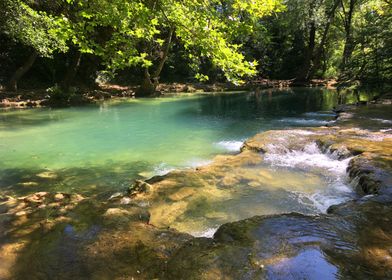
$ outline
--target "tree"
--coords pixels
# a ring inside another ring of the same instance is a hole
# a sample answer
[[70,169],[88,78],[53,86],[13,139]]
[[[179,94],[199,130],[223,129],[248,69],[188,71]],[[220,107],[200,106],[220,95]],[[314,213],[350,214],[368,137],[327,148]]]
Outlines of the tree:
[[[235,38],[240,34],[251,33],[254,26],[260,18],[282,9],[281,3],[277,0],[229,0],[225,1],[215,0],[145,0],[135,1],[113,0],[98,0],[92,1],[66,0],[70,4],[78,7],[77,17],[81,20],[69,21],[74,23],[71,27],[74,35],[73,42],[78,45],[81,52],[92,53],[103,58],[108,70],[113,71],[136,65],[140,67],[144,74],[144,79],[139,91],[139,95],[150,95],[155,92],[163,66],[168,56],[174,36],[182,43],[193,63],[194,68],[198,68],[201,58],[208,58],[215,66],[223,71],[226,79],[234,83],[241,83],[244,77],[254,75],[256,71],[256,61],[248,62],[241,50],[241,45],[235,42]],[[209,78],[202,73],[197,73],[197,78],[204,80]]]
[[346,7],[342,12],[342,16],[344,28],[344,46],[342,54],[340,67],[341,71],[340,75],[342,79],[349,79],[374,80],[378,81],[389,80],[392,78],[392,18],[392,12],[391,3],[386,0],[351,0],[346,3]]
[[307,6],[308,14],[307,27],[308,25],[308,43],[305,49],[305,56],[304,61],[296,75],[296,80],[301,81],[309,81],[314,75],[317,70],[319,70],[321,61],[322,54],[324,54],[331,25],[334,19],[336,11],[340,3],[340,0],[311,0]]
[[18,82],[23,75],[31,68],[37,57],[51,57],[55,51],[63,52],[67,50],[66,38],[65,34],[59,32],[61,26],[67,23],[61,18],[52,16],[43,11],[36,10],[20,0],[5,0],[0,4],[1,14],[1,24],[0,31],[19,43],[24,45],[30,49],[30,53],[24,64],[16,69],[9,82],[9,89],[16,91]]
[[348,74],[346,72],[346,68],[349,63],[351,56],[355,46],[354,45],[352,27],[352,23],[355,10],[359,0],[349,0],[347,1],[341,0],[342,14],[342,19],[345,33],[344,46],[341,65],[340,64],[341,72],[342,77]]

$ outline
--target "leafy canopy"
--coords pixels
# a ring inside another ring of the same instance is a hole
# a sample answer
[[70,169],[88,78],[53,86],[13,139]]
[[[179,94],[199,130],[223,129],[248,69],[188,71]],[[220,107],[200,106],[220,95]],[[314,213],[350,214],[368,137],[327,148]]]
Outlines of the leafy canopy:
[[[241,44],[235,43],[235,39],[241,34],[251,34],[260,18],[283,9],[280,0],[166,0],[140,0],[136,1],[124,0],[66,0],[76,12],[73,19],[69,20],[70,26],[68,27],[74,44],[78,45],[82,52],[96,54],[103,58],[109,69],[114,70],[136,65],[149,69],[162,55],[161,49],[164,45],[168,35],[173,32],[178,40],[183,44],[196,70],[201,58],[207,58],[216,66],[222,70],[229,81],[240,82],[242,77],[254,75],[256,71],[256,61],[248,62],[241,50]],[[207,79],[206,75],[198,74],[197,77],[201,79]]]
[[68,49],[67,41],[68,37],[60,31],[67,25],[67,19],[65,18],[53,16],[43,11],[38,11],[32,8],[24,2],[19,0],[2,0],[3,2],[0,7],[2,10],[1,15],[2,17],[0,31],[3,32],[11,38],[35,50],[40,56],[47,57],[51,57],[53,53],[57,51],[64,52]]

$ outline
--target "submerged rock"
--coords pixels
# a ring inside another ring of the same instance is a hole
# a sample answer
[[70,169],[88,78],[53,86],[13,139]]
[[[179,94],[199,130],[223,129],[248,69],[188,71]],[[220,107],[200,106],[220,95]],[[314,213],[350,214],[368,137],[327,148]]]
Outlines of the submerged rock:
[[136,180],[128,189],[127,191],[129,196],[134,196],[141,193],[148,193],[151,189],[151,185],[148,183],[144,181],[140,180]]
[[373,202],[362,205],[351,205],[350,211],[332,215],[323,215],[314,217],[297,214],[288,214],[272,216],[259,216],[221,226],[212,239],[199,239],[193,240],[184,245],[168,263],[167,279],[234,279],[333,279],[340,278],[345,279],[388,278],[392,277],[392,224],[385,217],[389,217],[392,210]]
[[118,225],[120,226],[124,224],[129,224],[129,222],[141,221],[147,223],[149,222],[150,216],[149,212],[139,207],[129,207],[125,209],[121,208],[111,208],[107,209],[105,213],[103,215],[104,220],[103,220],[105,225],[114,225],[114,226]]

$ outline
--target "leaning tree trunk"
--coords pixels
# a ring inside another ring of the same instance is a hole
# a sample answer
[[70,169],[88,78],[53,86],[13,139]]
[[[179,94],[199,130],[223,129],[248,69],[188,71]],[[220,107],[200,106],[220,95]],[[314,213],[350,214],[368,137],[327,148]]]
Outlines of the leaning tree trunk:
[[154,95],[156,91],[157,86],[152,79],[151,75],[149,72],[148,68],[145,68],[144,71],[144,75],[143,80],[138,90],[137,91],[137,96],[140,97],[145,97]]
[[323,52],[324,52],[325,45],[326,45],[330,27],[334,19],[336,10],[337,9],[339,5],[341,0],[335,0],[333,5],[331,9],[327,15],[327,21],[323,31],[323,34],[320,43],[317,48],[314,55],[311,69],[309,71],[309,76],[312,77],[317,70],[319,70],[321,62]]
[[312,59],[314,52],[315,44],[316,28],[315,23],[313,20],[311,23],[309,34],[309,41],[306,50],[303,64],[302,65],[297,73],[295,80],[296,83],[303,83],[309,81],[310,77],[310,73],[312,66]]
[[[352,20],[355,7],[356,3],[356,0],[350,0],[349,7],[349,9],[347,13],[344,11],[345,15],[344,23],[345,33],[345,41],[342,60],[341,65],[341,72],[344,77],[347,73],[347,69],[352,53],[354,49],[353,35],[352,32]],[[343,1],[342,3],[342,6],[344,10]]]
[[69,92],[69,90],[74,80],[80,65],[82,55],[81,52],[78,51],[77,50],[71,58],[71,62],[70,62],[68,67],[64,78],[62,82],[61,83],[61,89],[65,92]]
[[172,28],[169,32],[166,42],[166,45],[164,50],[162,51],[159,63],[157,67],[153,73],[151,75],[148,68],[144,68],[144,75],[143,80],[140,87],[139,88],[136,93],[137,96],[142,97],[151,96],[156,94],[157,92],[157,88],[159,84],[159,77],[161,73],[168,56],[171,44],[174,31]]
[[312,0],[309,5],[308,10],[308,16],[310,20],[309,35],[307,47],[306,47],[304,56],[304,60],[302,64],[297,72],[295,79],[295,83],[301,84],[310,80],[310,72],[312,65],[312,59],[314,54],[316,34],[316,23],[314,19],[314,13],[316,5],[316,0]]
[[34,63],[37,57],[38,57],[38,53],[34,50],[22,66],[19,67],[12,76],[9,82],[9,89],[13,91],[17,91],[18,87],[18,82],[30,69]]

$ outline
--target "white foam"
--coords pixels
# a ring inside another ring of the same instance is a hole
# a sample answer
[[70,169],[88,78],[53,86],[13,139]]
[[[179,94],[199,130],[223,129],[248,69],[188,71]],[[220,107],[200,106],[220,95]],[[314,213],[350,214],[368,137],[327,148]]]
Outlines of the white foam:
[[383,135],[371,134],[364,137],[362,138],[368,139],[374,141],[382,141],[387,138],[392,138],[392,135]]
[[356,196],[352,189],[348,186],[342,178],[336,178],[335,182],[329,184],[329,185],[326,189],[310,194],[295,192],[300,198],[302,203],[306,204],[310,204],[320,211],[320,212],[325,213],[330,206],[342,203],[351,199],[355,198]]
[[308,136],[306,135],[311,135],[315,134],[314,132],[307,130],[303,130],[298,129],[294,130],[286,130],[287,133],[285,134],[286,136],[295,135],[303,135]]
[[297,192],[292,192],[301,199],[301,203],[310,204],[321,212],[326,212],[331,205],[339,204],[355,197],[355,194],[352,188],[348,185],[346,175],[346,169],[351,158],[340,160],[332,154],[323,154],[316,144],[317,143],[311,143],[307,145],[301,150],[290,150],[282,144],[278,145],[272,145],[269,147],[269,151],[264,157],[264,161],[274,166],[293,168],[298,168],[308,172],[317,172],[322,174],[328,178],[327,187],[317,190],[312,194]]
[[215,146],[221,147],[228,151],[233,152],[239,152],[242,145],[243,145],[243,141],[221,141],[213,144],[217,145]]
[[388,120],[377,118],[370,118],[370,120],[371,120],[387,124],[392,124],[392,120]]
[[203,159],[199,159],[195,158],[197,159],[192,159],[186,162],[185,165],[186,167],[195,168],[207,165],[213,162],[212,161],[212,160]]
[[120,201],[120,204],[126,205],[131,203],[131,198],[127,197],[123,197]]
[[329,112],[307,112],[309,113],[305,113],[302,115],[306,116],[323,117],[335,117],[336,115],[335,113]]
[[303,126],[310,125],[314,125],[318,126],[322,125],[326,125],[334,122],[335,121],[330,121],[317,119],[313,119],[295,118],[284,118],[277,121],[282,122],[290,124],[305,125]]
[[218,228],[209,228],[203,231],[197,232],[195,232],[191,234],[195,237],[201,237],[212,238],[215,233],[216,232]]
[[121,197],[122,195],[122,193],[121,192],[117,192],[113,194],[109,197],[108,201],[109,200]]
[[153,171],[154,175],[163,176],[174,170],[175,170],[175,168],[165,163],[161,163],[154,167]]
[[332,172],[339,174],[344,174],[348,165],[350,158],[343,160],[339,160],[323,153],[321,151],[317,146],[316,143],[312,143],[305,146],[302,150],[298,150],[290,151],[283,145],[278,145],[272,144],[268,145],[269,152],[264,157],[265,161],[273,166],[294,167],[305,169],[307,170],[315,167],[325,169]]
[[139,175],[145,178],[150,178],[154,176],[163,176],[176,169],[176,168],[165,163],[161,163],[156,165],[155,165],[152,170],[146,171],[139,173]]

